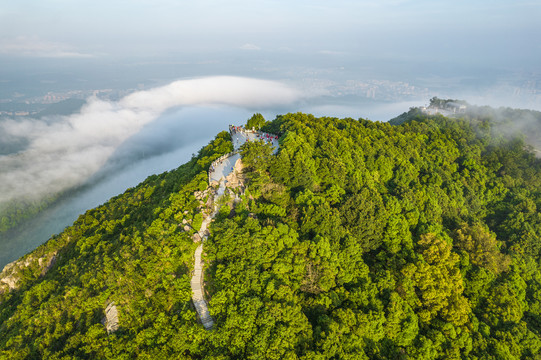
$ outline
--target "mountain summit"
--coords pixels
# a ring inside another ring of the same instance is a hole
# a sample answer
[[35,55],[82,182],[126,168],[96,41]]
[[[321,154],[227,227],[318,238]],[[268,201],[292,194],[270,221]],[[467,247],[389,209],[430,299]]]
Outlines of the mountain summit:
[[[541,163],[524,139],[502,131],[502,120],[492,115],[459,114],[451,118],[411,110],[392,124],[358,119],[319,118],[301,113],[283,115],[270,122],[255,114],[244,128],[234,127],[222,132],[187,163],[170,172],[152,176],[134,188],[83,214],[75,223],[28,255],[7,266],[0,276],[0,359],[125,359],[129,358],[228,359],[428,359],[461,358],[536,359],[541,348]],[[211,324],[198,313],[194,285],[205,300]],[[253,128],[251,140],[241,144],[237,132]],[[193,281],[198,270],[201,281]]]

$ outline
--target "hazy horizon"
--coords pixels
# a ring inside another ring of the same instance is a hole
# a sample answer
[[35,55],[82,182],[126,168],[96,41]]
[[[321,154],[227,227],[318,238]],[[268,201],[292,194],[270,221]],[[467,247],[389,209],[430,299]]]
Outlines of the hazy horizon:
[[[196,2],[165,0],[106,1],[22,0],[0,4],[0,19],[3,29],[0,42],[0,203],[23,197],[37,198],[80,186],[99,174],[118,176],[126,166],[139,166],[150,158],[159,159],[160,166],[138,174],[143,178],[160,169],[170,169],[182,164],[169,156],[179,149],[195,152],[205,136],[209,137],[232,122],[243,123],[250,113],[261,112],[270,120],[277,114],[301,111],[320,116],[350,117],[386,121],[414,106],[427,104],[431,97],[462,99],[472,104],[524,108],[541,111],[541,46],[537,40],[541,35],[541,4],[533,1],[469,1],[439,2],[399,0],[367,1],[231,1],[227,3],[211,0]],[[80,112],[51,116],[37,116],[49,105],[67,99],[87,102]],[[211,126],[196,117],[196,113],[215,116]],[[182,136],[182,128],[189,128],[197,142]],[[103,192],[95,201],[104,202],[110,194]]]
[[[176,80],[207,76],[228,75],[279,81],[306,91],[316,91],[338,100],[352,94],[373,102],[394,102],[426,99],[434,96],[460,98],[479,105],[497,105],[541,109],[541,46],[537,40],[541,34],[541,4],[533,1],[469,1],[439,2],[403,0],[365,1],[340,0],[331,3],[324,1],[232,1],[225,3],[213,0],[194,2],[164,0],[154,1],[138,0],[129,2],[111,1],[21,0],[0,5],[0,19],[4,27],[0,40],[0,99],[14,99],[24,96],[36,96],[51,91],[144,88],[162,86]],[[406,83],[415,89],[390,96],[397,83]]]

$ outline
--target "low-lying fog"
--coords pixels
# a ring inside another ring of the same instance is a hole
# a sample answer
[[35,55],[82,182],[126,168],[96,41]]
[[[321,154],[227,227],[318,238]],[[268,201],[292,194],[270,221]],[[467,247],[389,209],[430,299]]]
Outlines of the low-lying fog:
[[186,162],[203,146],[207,144],[218,132],[227,129],[227,125],[251,117],[251,112],[245,109],[221,106],[213,107],[189,107],[170,111],[144,127],[120,146],[100,171],[94,175],[90,183],[79,191],[75,191],[71,197],[65,198],[23,225],[4,234],[0,234],[0,269],[5,265],[37,247],[52,235],[60,232],[75,221],[80,214],[105,202],[110,198],[123,192],[129,187],[133,187],[149,176],[173,169]]
[[277,81],[262,80],[242,77],[219,76],[177,81],[145,91],[137,91],[117,101],[108,101],[90,98],[80,111],[73,115],[40,118],[8,119],[0,122],[0,142],[3,146],[0,153],[0,210],[10,201],[24,199],[38,200],[52,194],[70,193],[46,210],[14,229],[0,235],[0,268],[35,248],[49,238],[73,223],[79,215],[136,185],[149,176],[173,169],[184,163],[219,132],[227,129],[229,124],[242,124],[255,112],[261,112],[269,121],[279,114],[300,111],[320,116],[350,117],[386,121],[414,106],[424,105],[428,99],[376,102],[351,98],[329,97],[327,92],[313,92]]

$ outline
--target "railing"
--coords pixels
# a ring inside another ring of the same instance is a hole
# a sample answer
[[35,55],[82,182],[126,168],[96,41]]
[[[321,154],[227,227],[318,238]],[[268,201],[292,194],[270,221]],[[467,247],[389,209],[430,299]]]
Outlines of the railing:
[[275,134],[274,134],[263,132],[259,130],[250,129],[246,129],[242,126],[237,126],[229,125],[229,130],[231,134],[234,128],[239,129],[240,129],[239,131],[246,133],[250,133],[263,135],[266,134],[274,136],[278,136]]
[[210,168],[214,168],[215,167],[221,162],[227,158],[234,155],[238,153],[238,150],[237,150],[225,154],[216,159],[211,163]]
[[[259,134],[264,141],[263,136],[270,135],[268,136],[276,137],[277,135],[260,131],[261,130],[245,129],[245,128],[241,126],[237,126],[229,125],[229,130],[231,134],[233,134],[233,130],[242,132],[246,133]],[[224,160],[234,155],[239,153],[239,149],[234,151],[230,152],[221,156],[213,161],[209,166],[209,170],[218,166],[218,164],[222,162]],[[209,184],[211,180],[210,170],[209,173]]]

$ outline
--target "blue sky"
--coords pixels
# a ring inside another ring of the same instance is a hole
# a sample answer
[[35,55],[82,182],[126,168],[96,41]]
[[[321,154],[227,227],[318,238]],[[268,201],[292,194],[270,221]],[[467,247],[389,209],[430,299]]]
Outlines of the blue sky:
[[[0,60],[4,65],[0,72],[0,95],[27,94],[79,86],[90,88],[132,88],[164,85],[177,79],[215,75],[243,76],[285,81],[307,91],[326,92],[335,99],[345,93],[368,97],[370,84],[379,87],[377,101],[420,101],[428,96],[461,98],[483,104],[541,108],[541,0],[446,1],[410,0],[296,0],[197,0],[18,0],[0,2]],[[415,87],[414,93],[401,89],[393,100],[389,95],[399,81]],[[43,84],[59,83],[64,78],[66,85],[43,88]],[[377,84],[379,80],[389,81],[383,87]],[[11,74],[24,74],[25,80]]]
[[[424,1],[392,0],[368,1],[287,1],[203,0],[199,1],[147,0],[95,0],[91,1],[41,0],[3,1],[0,7],[0,20],[2,27],[0,38],[0,51],[4,56],[71,57],[167,56],[184,52],[208,52],[242,50],[327,52],[344,54],[365,52],[381,56],[411,58],[431,56],[435,59],[450,57],[475,62],[489,60],[498,64],[515,66],[540,62],[541,46],[538,40],[541,35],[541,1]],[[456,52],[468,52],[459,56]]]

